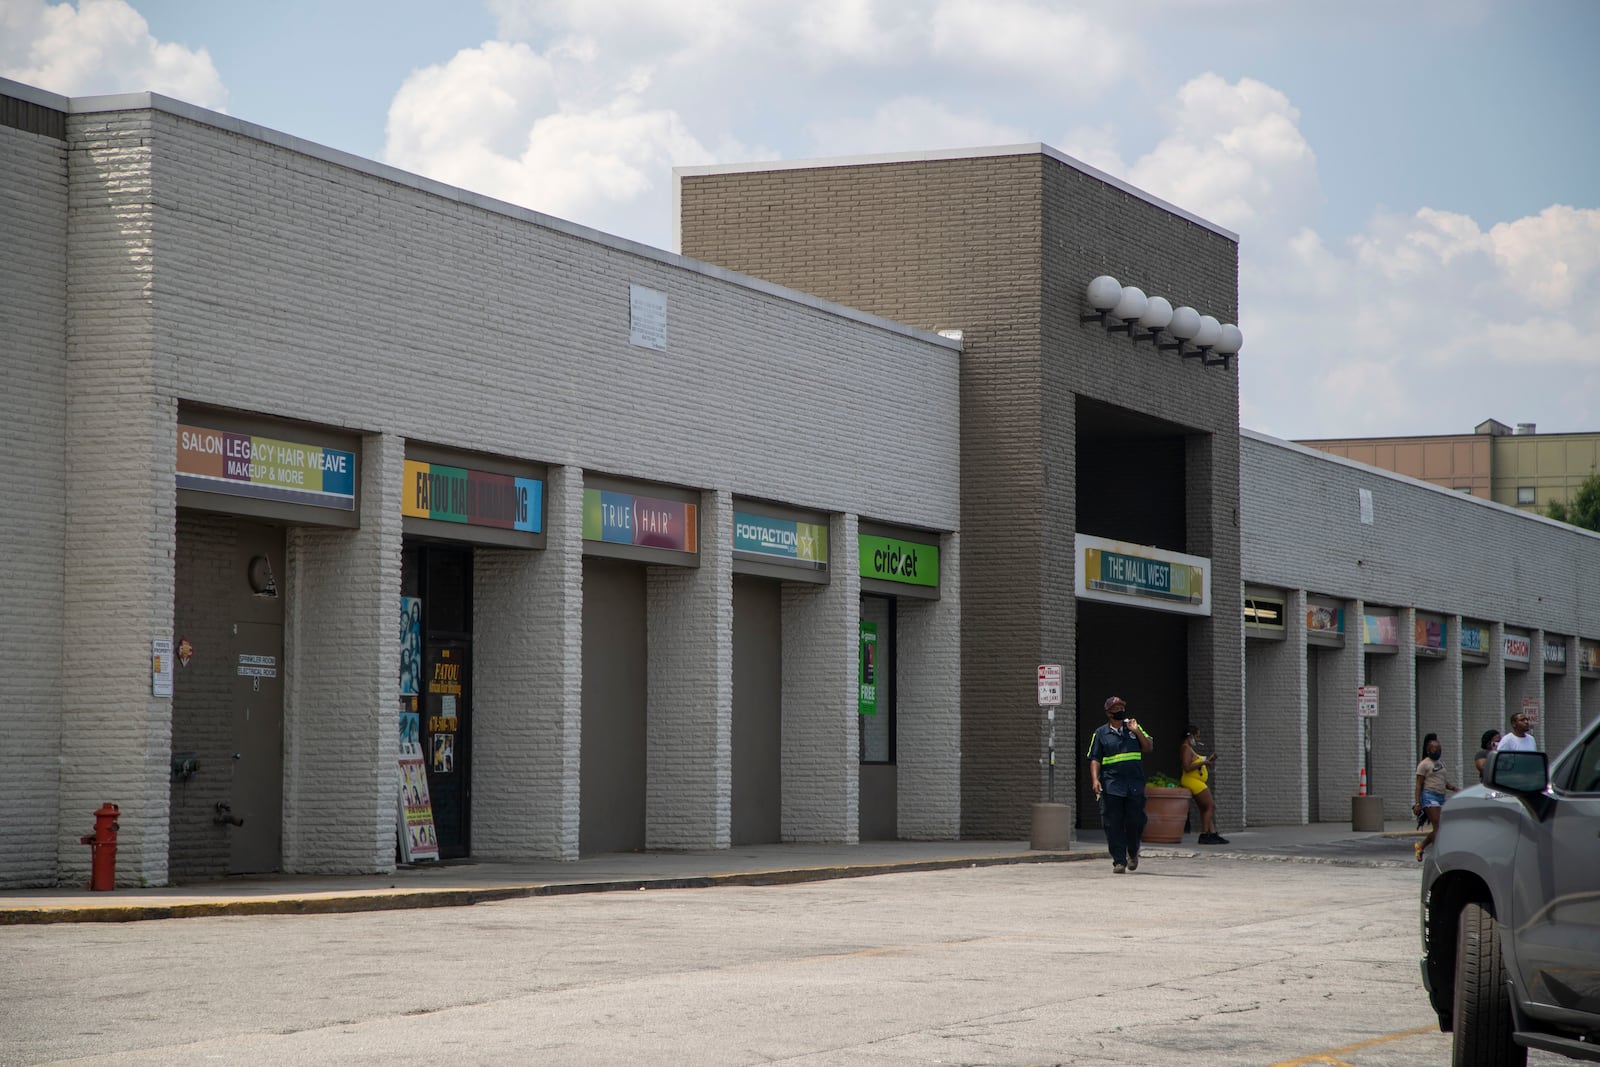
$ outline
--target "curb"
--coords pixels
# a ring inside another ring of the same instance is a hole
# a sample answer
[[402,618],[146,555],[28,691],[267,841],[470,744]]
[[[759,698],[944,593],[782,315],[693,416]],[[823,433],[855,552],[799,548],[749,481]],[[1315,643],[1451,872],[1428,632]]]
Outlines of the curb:
[[627,891],[712,888],[726,886],[772,886],[890,874],[1039,863],[1073,862],[1098,858],[1098,852],[1040,852],[1006,856],[957,858],[862,865],[763,870],[720,874],[583,882],[551,883],[453,889],[388,891],[320,897],[291,897],[217,900],[174,904],[89,904],[0,909],[0,926],[53,924],[126,922],[197,917],[332,914],[464,906],[525,898]]

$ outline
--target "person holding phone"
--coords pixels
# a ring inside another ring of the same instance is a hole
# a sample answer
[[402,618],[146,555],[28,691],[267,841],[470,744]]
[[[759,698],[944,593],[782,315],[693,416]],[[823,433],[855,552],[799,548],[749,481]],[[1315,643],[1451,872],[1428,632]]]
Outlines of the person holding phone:
[[1209,772],[1217,757],[1214,753],[1204,753],[1198,727],[1192,724],[1187,727],[1181,750],[1182,773],[1179,783],[1191,792],[1199,809],[1201,817],[1201,831],[1197,840],[1198,844],[1228,844],[1228,840],[1215,831],[1216,803],[1209,787]]
[[1142,833],[1147,820],[1145,813],[1145,776],[1141,757],[1152,750],[1153,740],[1127,712],[1126,702],[1113,695],[1104,704],[1107,723],[1095,731],[1088,752],[1091,786],[1098,804],[1115,875],[1138,868]]

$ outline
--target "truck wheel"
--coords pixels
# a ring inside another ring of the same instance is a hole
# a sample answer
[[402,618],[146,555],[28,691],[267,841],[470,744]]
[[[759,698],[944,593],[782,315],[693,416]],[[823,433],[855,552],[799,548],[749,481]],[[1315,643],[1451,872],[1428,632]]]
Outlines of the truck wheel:
[[1452,1067],[1525,1067],[1527,1051],[1513,1041],[1513,1020],[1497,922],[1481,905],[1467,904],[1459,916],[1453,1009]]

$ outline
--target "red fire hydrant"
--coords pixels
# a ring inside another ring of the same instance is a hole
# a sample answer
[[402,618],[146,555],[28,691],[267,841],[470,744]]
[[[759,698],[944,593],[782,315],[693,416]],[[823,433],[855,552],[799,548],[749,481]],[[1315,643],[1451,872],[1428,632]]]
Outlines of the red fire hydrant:
[[81,843],[90,846],[92,850],[91,877],[88,888],[94,891],[109,891],[114,889],[118,824],[119,807],[108,802],[95,812],[95,828],[93,833],[80,838]]

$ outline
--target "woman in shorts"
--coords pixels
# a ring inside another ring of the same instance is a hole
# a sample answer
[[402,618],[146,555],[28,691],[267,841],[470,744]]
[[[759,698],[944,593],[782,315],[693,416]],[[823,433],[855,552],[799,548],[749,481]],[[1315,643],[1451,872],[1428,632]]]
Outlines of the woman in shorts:
[[1433,842],[1437,833],[1441,811],[1448,793],[1459,790],[1459,786],[1450,783],[1442,759],[1442,745],[1435,733],[1429,733],[1424,737],[1423,753],[1416,772],[1416,802],[1413,807],[1414,813],[1426,817],[1431,826],[1429,832],[1423,840],[1414,844],[1414,856],[1420,862],[1427,846]]
[[1181,785],[1190,790],[1201,813],[1201,832],[1197,840],[1200,844],[1228,844],[1228,840],[1215,831],[1215,800],[1209,788],[1209,771],[1216,758],[1215,754],[1203,753],[1197,726],[1191,724],[1187,727],[1182,746],[1181,760],[1182,774],[1180,780]]

